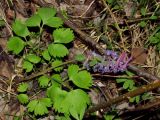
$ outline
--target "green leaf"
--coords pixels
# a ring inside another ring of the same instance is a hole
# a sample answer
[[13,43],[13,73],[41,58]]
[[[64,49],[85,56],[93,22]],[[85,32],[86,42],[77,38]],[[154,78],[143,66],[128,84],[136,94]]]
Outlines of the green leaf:
[[50,26],[51,27],[57,28],[62,26],[63,24],[63,22],[61,18],[57,17],[53,17],[49,19],[48,18],[46,25]]
[[78,54],[75,56],[75,60],[81,62],[82,62],[86,59],[84,55],[82,54]]
[[51,44],[48,46],[48,50],[51,56],[56,57],[63,57],[69,54],[69,51],[68,50],[64,45],[60,44]]
[[89,89],[90,86],[91,88],[92,84],[92,78],[90,74],[90,73],[85,70],[83,71],[81,71],[74,75],[72,81],[75,85],[81,88]]
[[18,87],[17,91],[20,92],[26,92],[29,86],[27,83],[21,83]]
[[48,61],[50,61],[51,58],[49,54],[48,49],[47,49],[43,51],[42,54],[43,58]]
[[160,42],[160,32],[159,32],[155,34],[155,38],[156,36],[159,40]]
[[71,65],[68,67],[68,71],[67,69],[68,75],[70,80],[73,80],[74,75],[78,73],[79,69],[80,70],[78,65]]
[[82,119],[84,114],[85,110],[90,103],[90,101],[89,97],[84,91],[79,89],[73,90],[69,92],[67,92],[63,90],[62,90],[58,87],[56,87],[52,86],[48,91],[48,93],[51,98],[53,102],[53,105],[54,109],[60,113],[63,113],[69,115],[67,114],[71,114],[75,119],[80,120]]
[[146,14],[147,9],[143,7],[141,9],[141,13],[144,17]]
[[0,18],[0,27],[6,26],[5,25],[5,21],[4,20]]
[[68,116],[61,116],[57,115],[56,117],[55,115],[55,120],[70,120],[72,119]]
[[152,99],[150,98],[152,98],[151,94],[147,93],[144,93],[142,96],[142,100]]
[[116,79],[117,84],[118,83],[121,83],[127,81],[129,79],[123,78],[120,78]]
[[40,57],[35,55],[36,54],[30,54],[28,55],[27,55],[25,59],[26,59],[31,62],[37,64],[35,63],[39,63],[41,60],[41,58]]
[[36,105],[37,107],[38,101],[39,100],[32,100],[32,102],[31,100],[27,106],[29,112],[34,112]]
[[15,21],[12,26],[12,28],[16,35],[17,34],[19,36],[24,37],[28,36],[30,33],[26,25],[19,20],[15,20]]
[[158,44],[156,43],[160,42],[160,39],[156,38],[158,37],[151,36],[150,38],[149,36],[149,41],[154,44]]
[[65,98],[67,94],[67,92],[63,90],[62,90],[58,87],[56,87],[52,85],[47,91],[47,95],[50,97],[53,102],[53,106],[56,112],[57,111],[63,113],[68,113],[68,111],[62,111],[62,107],[64,107],[60,105],[62,105],[62,102]]
[[147,23],[148,22],[142,21],[139,23],[139,26],[143,28],[146,27]]
[[40,8],[37,13],[38,13],[38,14],[41,18],[43,22],[43,24],[46,24],[49,18],[50,19],[52,17],[54,17],[56,13],[56,10],[53,8],[49,8],[45,7],[47,8],[44,7],[42,8]]
[[74,40],[74,36],[73,31],[69,28],[61,28],[54,30],[53,33],[54,42],[57,43],[68,43]]
[[137,104],[138,103],[140,102],[140,95],[136,96],[135,100]]
[[112,4],[114,1],[115,0],[105,0],[110,4]]
[[129,101],[129,102],[133,103],[135,101],[136,97],[132,97],[134,98],[130,98]]
[[105,120],[113,120],[115,116],[116,115],[106,115],[104,116]]
[[42,103],[47,107],[51,107],[52,105],[51,99],[49,98],[42,98],[38,101]]
[[158,17],[153,15],[149,18],[152,20],[157,20]]
[[129,80],[127,80],[124,82],[123,87],[124,89],[128,89],[132,90],[133,89],[135,84],[133,80],[127,79]]
[[89,64],[91,67],[97,64],[98,62],[98,60],[94,58],[95,59],[92,59],[89,63]]
[[90,101],[89,97],[84,91],[80,89],[78,89],[70,91],[62,102],[61,105],[61,110],[59,111],[69,111],[69,112],[74,118],[78,120],[82,120],[85,110],[90,103]]
[[125,71],[128,76],[133,77],[135,74],[127,70]]
[[33,64],[27,61],[24,61],[22,66],[24,70],[25,68],[26,70],[26,72],[31,72],[33,68]]
[[26,25],[31,27],[35,27],[36,26],[40,27],[41,19],[39,15],[37,14],[36,14],[32,16],[26,20]]
[[55,74],[51,76],[51,81],[53,86],[58,87],[60,87],[62,82],[63,82],[62,78],[61,78],[60,74]]
[[29,99],[27,95],[28,94],[19,94],[17,97],[20,102],[20,103],[25,104],[29,101]]
[[[56,61],[52,62],[52,67],[54,67],[54,70],[57,72],[61,72],[59,71],[63,70],[63,66],[62,66],[59,65],[63,65],[62,64],[63,62],[59,60],[54,60]],[[57,67],[59,66],[60,66],[61,67]]]
[[38,78],[38,82],[41,88],[42,87],[43,88],[48,86],[48,84],[50,80],[48,77],[49,76],[44,75]]
[[49,98],[42,98],[39,100],[34,100],[30,101],[28,105],[27,106],[29,112],[35,112],[33,113],[37,116],[38,115],[44,115],[48,113],[48,111],[47,107],[51,107],[52,102],[51,101]]
[[23,40],[21,38],[17,37],[13,37],[9,38],[9,41],[7,43],[7,47],[9,51],[13,51],[14,54],[19,54],[23,49],[25,44]]
[[44,104],[40,102],[39,101],[35,108],[34,113],[36,116],[39,115],[43,115],[48,113],[48,110],[46,106],[44,106]]

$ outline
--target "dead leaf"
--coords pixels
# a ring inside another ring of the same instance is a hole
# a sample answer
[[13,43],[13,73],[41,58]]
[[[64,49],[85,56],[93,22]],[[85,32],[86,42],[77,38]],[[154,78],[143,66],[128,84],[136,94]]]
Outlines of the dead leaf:
[[147,56],[147,50],[146,49],[141,47],[142,48],[132,48],[131,53],[131,57],[132,55],[133,59],[131,63],[138,64],[144,64],[146,60]]

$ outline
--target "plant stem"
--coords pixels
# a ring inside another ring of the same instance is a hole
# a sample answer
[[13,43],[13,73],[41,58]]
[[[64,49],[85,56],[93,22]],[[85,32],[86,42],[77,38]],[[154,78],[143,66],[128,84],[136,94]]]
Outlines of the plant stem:
[[34,74],[22,79],[20,82],[22,82],[30,80],[44,74],[53,69],[58,67],[63,66],[68,64],[73,63],[76,61],[74,60],[70,60],[72,61],[68,61],[64,62],[60,65],[56,67],[53,67],[53,66],[39,72]]

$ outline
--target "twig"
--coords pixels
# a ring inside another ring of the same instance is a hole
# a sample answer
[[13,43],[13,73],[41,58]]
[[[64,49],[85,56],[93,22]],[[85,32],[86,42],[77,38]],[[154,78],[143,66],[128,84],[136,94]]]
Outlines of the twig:
[[50,67],[37,73],[35,73],[20,80],[19,82],[29,81],[30,80],[44,74],[55,68],[69,64],[75,62],[75,60],[70,61],[64,62],[62,64],[56,67]]
[[142,94],[146,92],[151,91],[159,87],[160,87],[160,81],[156,81],[158,82],[154,82],[150,84],[142,86],[143,87],[137,88],[138,89],[132,91],[120,96],[113,99],[107,102],[103,102],[96,106],[89,108],[86,112],[86,114],[92,113],[101,109],[106,108],[110,106],[119,102],[121,102],[129,99],[138,95]]

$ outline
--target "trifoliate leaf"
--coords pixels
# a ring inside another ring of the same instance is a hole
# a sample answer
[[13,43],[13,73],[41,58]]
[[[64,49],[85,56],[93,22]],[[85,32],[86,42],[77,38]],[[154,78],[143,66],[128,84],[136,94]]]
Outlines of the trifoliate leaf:
[[48,113],[48,111],[47,107],[51,107],[51,103],[52,104],[50,99],[48,98],[43,98],[39,100],[34,100],[30,101],[28,105],[27,106],[29,112],[35,112],[33,113],[37,116],[38,115],[44,115]]
[[27,61],[24,61],[22,67],[23,65],[23,69],[26,69],[26,72],[31,72],[33,68],[33,64]]
[[29,112],[34,112],[36,105],[37,107],[38,101],[39,100],[32,100],[32,102],[31,100],[27,106]]
[[48,110],[46,106],[44,106],[44,104],[40,102],[38,102],[37,106],[35,108],[34,113],[36,116],[39,115],[43,115],[48,113]]
[[53,34],[54,42],[59,43],[68,43],[74,40],[74,35],[72,30],[68,28],[58,28],[60,29],[55,29],[57,30],[53,31]]
[[48,25],[48,26],[57,28],[62,26],[63,24],[63,22],[61,18],[57,17],[53,17],[49,19],[48,18],[46,25]]
[[51,107],[52,105],[51,99],[49,98],[42,98],[38,101],[42,103],[47,107]]
[[31,62],[37,64],[35,63],[39,63],[41,59],[40,57],[35,55],[36,54],[30,54],[26,56],[26,59]]
[[58,87],[60,87],[62,82],[62,78],[61,78],[60,74],[55,74],[51,76],[51,81],[53,86]]
[[51,58],[49,54],[48,49],[47,49],[43,51],[42,54],[43,58],[48,61],[50,61]]
[[25,44],[23,40],[21,38],[17,37],[13,37],[9,38],[9,40],[7,44],[7,47],[9,51],[13,51],[14,54],[19,54],[23,49]]
[[16,35],[17,34],[19,36],[24,37],[28,36],[30,33],[26,25],[19,20],[15,20],[15,21],[12,26],[12,28]]
[[75,56],[75,60],[81,62],[85,60],[86,59],[84,55],[82,54],[78,54]]
[[[52,67],[54,67],[54,70],[58,72],[61,72],[59,71],[63,70],[63,66],[62,66],[59,65],[63,65],[62,64],[63,62],[59,60],[54,60],[56,61],[52,62]],[[61,67],[57,67],[59,66],[60,66]]]
[[67,92],[63,90],[62,91],[59,87],[55,87],[53,86],[49,88],[47,92],[48,92],[49,97],[51,98],[53,102],[53,106],[55,110],[61,113],[68,114],[66,115],[70,114],[75,118],[78,120],[82,119],[86,108],[87,106],[90,102],[89,96],[82,90],[79,89],[70,91],[71,92]]
[[87,107],[87,106],[90,102],[89,96],[82,90],[78,89],[76,90],[74,90],[70,91],[62,102],[61,105],[61,111],[63,112],[69,110],[69,112],[74,118],[78,120],[82,120],[85,110]]
[[89,72],[88,72],[84,70],[85,71],[81,71],[74,75],[73,78],[74,79],[71,79],[73,83],[77,86],[81,88],[90,89],[88,88],[92,86],[92,78]]
[[29,99],[27,95],[28,94],[19,94],[17,97],[20,102],[20,103],[25,104],[29,101]]
[[51,44],[48,46],[48,50],[51,56],[56,57],[63,57],[69,54],[69,51],[68,50],[64,45],[60,44]]
[[49,8],[45,7],[47,8],[44,7],[42,8],[40,8],[37,13],[38,13],[38,14],[41,18],[43,22],[43,24],[46,24],[49,18],[50,19],[52,17],[54,17],[56,13],[56,10],[53,8]]
[[26,25],[32,27],[38,26],[39,28],[41,21],[41,19],[39,15],[37,14],[36,14],[32,16],[26,20]]
[[29,86],[27,83],[21,83],[18,87],[17,91],[20,92],[26,92]]
[[38,78],[38,82],[41,88],[42,87],[43,88],[48,86],[48,84],[50,80],[48,77],[49,76],[44,75]]
[[77,65],[70,65],[68,68],[67,72],[68,72],[69,79],[72,80],[73,80],[73,77],[77,74],[79,70],[79,66]]

